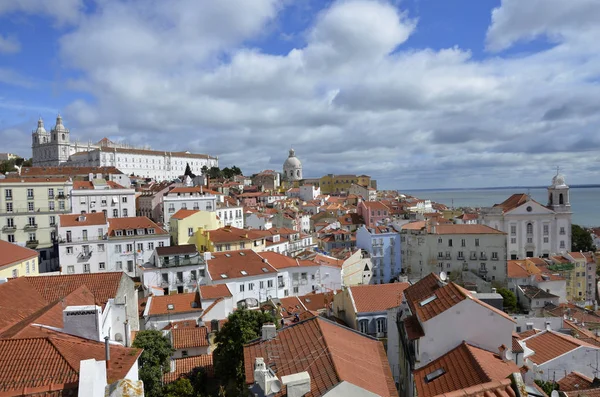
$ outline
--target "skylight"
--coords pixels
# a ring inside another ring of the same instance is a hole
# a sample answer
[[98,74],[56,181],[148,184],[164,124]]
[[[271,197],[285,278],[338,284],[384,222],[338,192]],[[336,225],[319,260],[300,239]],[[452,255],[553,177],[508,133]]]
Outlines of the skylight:
[[225,274],[221,274],[221,277],[223,278],[227,278],[229,277]]
[[172,304],[168,304],[167,307],[168,310],[174,310],[174,305]]
[[268,269],[264,267],[263,266],[262,271],[265,273],[269,272],[268,271]]
[[434,371],[430,373],[425,376],[425,382],[427,383],[431,382],[436,379],[445,374],[446,372],[444,368],[439,368]]
[[435,294],[431,296],[420,302],[420,306],[424,306],[428,304],[438,298],[437,297]]
[[239,256],[245,256],[245,253],[243,252],[238,253],[241,255]]
[[240,273],[243,275],[248,275],[248,274],[245,270],[241,270]]
[[227,253],[224,255],[227,257],[231,257],[231,255]]

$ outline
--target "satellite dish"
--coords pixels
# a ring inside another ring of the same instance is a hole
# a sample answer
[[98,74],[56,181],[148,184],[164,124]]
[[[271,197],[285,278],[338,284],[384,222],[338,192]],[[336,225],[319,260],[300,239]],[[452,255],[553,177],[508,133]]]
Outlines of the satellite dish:
[[505,360],[508,361],[512,361],[513,357],[513,355],[511,351],[509,350],[505,350],[504,355]]
[[559,392],[557,390],[553,390],[551,393],[551,397],[559,397]]
[[[271,383],[270,388],[272,393],[276,394],[281,391],[282,387],[282,384],[280,380],[278,379],[274,379]],[[558,397],[557,395],[556,397]]]
[[447,276],[446,272],[442,271],[439,276],[442,281],[446,281],[447,280]]

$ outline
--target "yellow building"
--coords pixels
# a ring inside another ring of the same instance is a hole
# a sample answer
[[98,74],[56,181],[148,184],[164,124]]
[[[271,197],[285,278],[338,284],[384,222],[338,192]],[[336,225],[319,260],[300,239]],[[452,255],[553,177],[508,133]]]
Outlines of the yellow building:
[[8,242],[0,240],[0,278],[13,278],[21,276],[35,276],[39,275],[39,265],[38,260],[39,254],[37,251]]
[[582,263],[568,254],[564,255],[558,256],[551,256],[550,258],[554,264],[548,266],[548,269],[558,274],[566,279],[566,299],[569,301],[581,301],[586,299],[586,266],[585,258]]
[[[40,254],[40,266],[46,266],[55,261],[53,247],[58,219],[58,215],[71,213],[71,204],[69,198],[73,184],[67,177],[61,178],[12,178],[0,179],[0,240],[25,244],[29,248],[38,250]],[[49,267],[44,270],[54,270]]]
[[196,234],[196,246],[199,252],[218,252],[233,251],[245,249],[251,249],[256,252],[263,252],[266,247],[266,238],[255,230],[241,229],[229,226],[213,230],[208,230],[200,229]]
[[352,185],[353,184],[369,187],[371,187],[371,177],[364,175],[339,175],[329,174],[319,178],[319,184],[322,194],[347,193]]
[[170,218],[170,234],[173,245],[177,245],[196,244],[196,234],[200,229],[205,230],[216,230],[221,226],[215,212],[195,210],[180,209]]

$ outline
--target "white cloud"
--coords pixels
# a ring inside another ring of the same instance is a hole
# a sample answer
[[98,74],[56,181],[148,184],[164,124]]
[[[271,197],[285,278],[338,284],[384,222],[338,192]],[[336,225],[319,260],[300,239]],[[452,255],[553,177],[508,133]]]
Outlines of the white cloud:
[[6,36],[0,35],[0,53],[15,53],[20,51],[20,44],[18,40],[14,37],[12,36]]
[[[120,2],[105,0],[60,42],[62,65],[82,72],[69,86],[92,94],[94,101],[76,100],[62,113],[73,134],[82,140],[99,139],[105,135],[126,137],[131,143],[169,149],[185,149],[218,155],[223,165],[237,164],[246,172],[280,168],[292,144],[305,167],[305,176],[316,176],[331,172],[373,174],[382,187],[480,185],[546,182],[557,163],[584,182],[593,178],[596,171],[589,165],[598,155],[600,119],[599,95],[600,56],[591,25],[577,31],[566,21],[551,32],[541,16],[527,25],[513,8],[516,2],[505,0],[495,14],[487,38],[490,48],[501,49],[537,34],[561,35],[554,48],[534,53],[476,59],[469,50],[458,47],[439,50],[402,48],[416,29],[416,19],[384,1],[338,1],[316,15],[305,33],[306,43],[278,56],[247,45],[273,29],[283,5],[273,0],[185,2]],[[583,10],[591,15],[590,2],[583,1],[571,3],[570,16]],[[529,7],[520,2],[526,15]],[[586,155],[572,155],[587,150]]]

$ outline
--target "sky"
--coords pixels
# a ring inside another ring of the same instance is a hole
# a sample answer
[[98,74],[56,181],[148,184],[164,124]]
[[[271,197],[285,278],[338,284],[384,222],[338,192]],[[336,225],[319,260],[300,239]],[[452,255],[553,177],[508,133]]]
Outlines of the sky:
[[31,157],[31,132],[40,116],[49,130],[60,112],[73,140],[96,142],[104,137],[161,150],[185,150],[219,156],[220,167],[236,165],[248,175],[266,169],[280,170],[291,146],[303,164],[304,177],[318,177],[328,173],[367,174],[378,180],[378,188],[397,189],[548,185],[559,166],[570,184],[597,183],[600,160],[600,1],[594,0],[147,0],[0,0],[0,151]]

